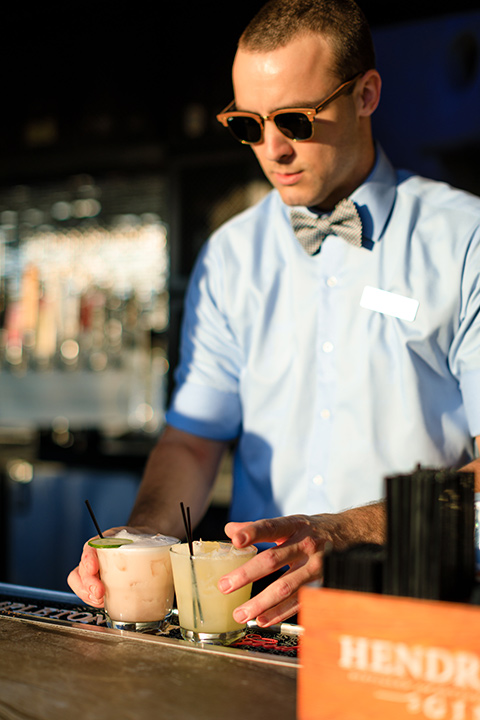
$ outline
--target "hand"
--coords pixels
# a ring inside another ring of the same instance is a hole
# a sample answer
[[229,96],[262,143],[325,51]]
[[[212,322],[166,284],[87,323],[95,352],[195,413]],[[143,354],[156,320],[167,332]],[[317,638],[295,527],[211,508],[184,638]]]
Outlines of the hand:
[[332,542],[332,534],[325,519],[336,516],[315,516],[297,515],[257,521],[252,523],[228,523],[225,528],[225,532],[237,548],[260,542],[276,543],[277,547],[270,548],[261,552],[241,567],[225,576],[219,582],[219,587],[222,592],[231,592],[249,583],[260,579],[288,565],[289,569],[278,579],[271,583],[267,588],[234,611],[233,615],[237,622],[245,622],[256,618],[258,625],[264,627],[283,621],[298,611],[298,590],[301,585],[321,578],[323,550],[326,542]]
[[[68,584],[74,593],[84,602],[97,608],[104,607],[104,602],[105,588],[99,576],[99,563],[96,549],[90,546],[87,541],[84,546],[79,566],[70,572],[67,579]],[[156,531],[146,528],[135,528],[122,526],[110,529],[103,533],[104,537],[114,535],[118,532],[125,529],[134,534],[142,532],[154,535]]]
[[93,547],[89,546],[87,541],[84,546],[79,566],[70,572],[67,579],[68,584],[74,593],[84,602],[97,608],[104,607],[104,602],[105,588],[99,577],[99,566],[97,552]]
[[261,520],[249,523],[227,523],[224,531],[236,547],[245,547],[251,544],[265,542],[277,545],[259,553],[244,565],[220,579],[218,588],[226,594],[288,566],[288,570],[261,592],[236,609],[233,614],[235,620],[242,623],[256,618],[258,625],[264,627],[284,621],[299,611],[298,590],[303,585],[322,578],[323,566],[323,552],[327,543],[340,550],[358,542],[383,542],[384,530],[384,506],[378,503],[337,514],[297,515]]

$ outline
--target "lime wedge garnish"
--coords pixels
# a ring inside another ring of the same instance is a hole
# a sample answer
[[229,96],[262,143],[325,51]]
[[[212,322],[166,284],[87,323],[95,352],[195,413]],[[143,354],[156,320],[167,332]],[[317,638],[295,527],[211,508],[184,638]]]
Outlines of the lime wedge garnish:
[[117,548],[123,545],[133,543],[133,540],[124,538],[106,537],[102,538],[96,538],[88,541],[89,545],[95,548]]

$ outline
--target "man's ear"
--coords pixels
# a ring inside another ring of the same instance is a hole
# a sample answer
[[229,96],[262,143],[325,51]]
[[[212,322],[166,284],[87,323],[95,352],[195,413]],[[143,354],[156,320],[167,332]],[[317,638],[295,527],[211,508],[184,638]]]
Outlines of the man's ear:
[[357,99],[357,106],[359,115],[366,117],[372,115],[379,103],[380,99],[382,82],[379,74],[375,69],[371,69],[364,74],[359,80],[355,92]]

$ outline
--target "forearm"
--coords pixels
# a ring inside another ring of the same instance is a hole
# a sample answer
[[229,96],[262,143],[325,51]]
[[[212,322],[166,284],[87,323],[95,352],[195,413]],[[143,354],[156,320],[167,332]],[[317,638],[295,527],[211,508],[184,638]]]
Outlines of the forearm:
[[[383,544],[386,540],[386,503],[383,501],[351,509],[337,514],[316,516],[322,518],[323,524],[328,530],[331,536],[331,542],[336,549],[343,549],[353,544],[365,542]],[[461,471],[474,473],[475,491],[480,493],[480,457],[467,465],[462,467]]]
[[[355,508],[337,514],[313,516],[322,519],[322,525],[330,537],[330,541],[335,548],[342,549],[354,544],[367,542],[372,543],[383,544],[386,540],[386,502],[382,501]],[[461,471],[474,473],[475,491],[480,493],[480,457],[461,468]]]
[[223,443],[196,438],[168,427],[150,454],[136,500],[129,519],[129,525],[183,538],[184,529],[180,507],[180,501],[191,508],[192,525],[197,525],[207,508],[210,494],[225,447]]
[[[386,539],[386,501],[381,501],[350,509],[331,516],[326,515],[318,517],[325,518],[326,527],[331,527],[332,543],[335,548],[342,549],[355,544],[364,543],[370,543],[383,544]],[[327,520],[331,517],[331,525]]]

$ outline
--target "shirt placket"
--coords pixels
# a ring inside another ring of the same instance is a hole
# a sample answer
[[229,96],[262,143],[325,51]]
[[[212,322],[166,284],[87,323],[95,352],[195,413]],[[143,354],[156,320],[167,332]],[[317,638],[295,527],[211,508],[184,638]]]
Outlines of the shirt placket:
[[308,481],[308,496],[309,506],[315,511],[330,511],[331,505],[328,494],[329,484],[328,470],[332,443],[332,435],[336,412],[337,380],[337,328],[338,305],[336,301],[341,284],[339,277],[343,247],[337,241],[334,246],[324,248],[316,260],[318,264],[318,305],[316,335],[316,389],[312,395],[314,399],[313,424],[309,447],[309,460],[307,465]]

